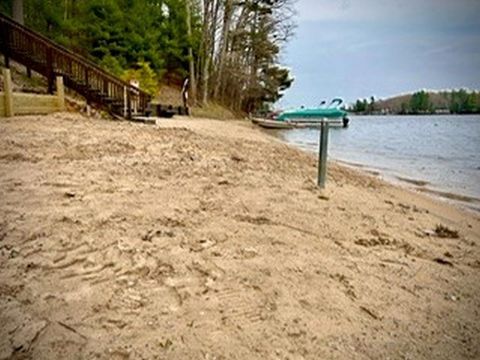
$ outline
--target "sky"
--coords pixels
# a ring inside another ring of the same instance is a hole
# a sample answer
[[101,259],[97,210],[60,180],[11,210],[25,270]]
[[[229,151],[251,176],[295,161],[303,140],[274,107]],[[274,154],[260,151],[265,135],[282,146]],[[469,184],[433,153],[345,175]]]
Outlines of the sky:
[[423,89],[439,90],[458,88],[480,89],[480,0],[297,0],[297,27],[295,37],[286,45],[280,62],[290,68],[296,80],[280,102],[280,106],[316,106],[324,99],[331,99],[338,96],[349,102],[372,96],[382,98]]

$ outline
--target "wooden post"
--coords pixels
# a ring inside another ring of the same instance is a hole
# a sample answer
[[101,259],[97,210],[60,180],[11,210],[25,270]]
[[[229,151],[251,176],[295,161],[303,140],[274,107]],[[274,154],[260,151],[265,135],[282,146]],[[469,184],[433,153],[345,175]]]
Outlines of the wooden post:
[[130,90],[129,88],[127,91],[127,118],[130,119],[132,118],[132,106],[131,102],[132,102]]
[[46,49],[46,61],[47,71],[48,89],[48,93],[53,95],[54,91],[54,81],[55,81],[54,77],[53,60],[53,56],[52,49],[49,45]]
[[126,118],[127,118],[127,90],[125,85],[123,88],[124,107],[123,108],[123,117]]
[[7,32],[8,27],[6,25],[3,21],[0,21],[0,45],[1,45],[3,49],[2,53],[4,54],[4,59],[5,67],[9,69],[9,33]]
[[14,116],[13,99],[13,90],[11,77],[10,70],[8,69],[3,69],[4,86],[5,100],[5,115],[6,117],[10,117]]
[[319,138],[319,146],[318,169],[318,176],[317,183],[320,188],[323,189],[325,188],[327,169],[327,163],[328,141],[328,136],[329,126],[328,121],[322,119]]
[[63,77],[61,76],[57,76],[56,79],[56,87],[57,93],[58,105],[59,111],[65,111],[65,93],[64,88]]
[[89,86],[89,78],[88,67],[86,67],[85,70],[85,83],[86,89],[88,92]]

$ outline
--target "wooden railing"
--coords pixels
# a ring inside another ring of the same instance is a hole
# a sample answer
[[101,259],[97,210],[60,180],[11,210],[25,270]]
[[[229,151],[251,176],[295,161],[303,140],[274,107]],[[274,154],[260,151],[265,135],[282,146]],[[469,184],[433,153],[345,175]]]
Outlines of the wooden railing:
[[0,14],[0,52],[4,53],[6,66],[9,67],[9,60],[12,59],[47,77],[48,81],[49,93],[54,91],[55,76],[63,76],[65,86],[74,90],[86,98],[88,102],[103,106],[113,113],[125,117],[145,114],[150,99],[150,95],[107,72],[91,61],[51,41],[47,38],[18,23],[6,16]]

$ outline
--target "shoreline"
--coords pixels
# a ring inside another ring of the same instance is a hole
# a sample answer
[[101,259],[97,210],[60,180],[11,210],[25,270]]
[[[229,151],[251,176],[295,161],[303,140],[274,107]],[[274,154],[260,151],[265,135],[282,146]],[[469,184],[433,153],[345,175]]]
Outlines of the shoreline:
[[401,116],[399,117],[406,116],[465,116],[480,115],[480,112],[470,113],[416,113],[408,114],[392,113],[376,114],[378,113],[372,114],[360,113],[348,112],[348,115],[352,116]]
[[440,201],[458,208],[464,210],[478,214],[480,211],[480,199],[475,197],[447,191],[441,188],[433,186],[433,184],[424,180],[414,179],[407,177],[394,175],[384,171],[380,168],[371,167],[367,165],[352,163],[346,161],[335,159],[331,159],[335,162],[347,167],[360,170],[365,173],[376,177],[394,186],[398,186],[402,188],[418,194],[425,194],[435,200]]
[[26,357],[42,359],[73,357],[108,359],[114,358],[251,359],[387,358],[446,359],[479,357],[480,313],[478,272],[480,268],[480,216],[336,163],[330,164],[326,191],[316,188],[316,157],[263,133],[245,121],[222,121],[177,117],[154,125],[89,119],[70,112],[46,116],[31,116],[0,119],[0,282],[0,359]]
[[[441,185],[436,185],[424,179],[416,179],[407,174],[400,173],[396,170],[354,162],[347,160],[339,159],[329,155],[329,160],[352,169],[358,169],[366,174],[374,176],[393,185],[400,186],[413,192],[426,194],[432,198],[452,205],[471,212],[480,213],[480,198],[455,191]],[[262,132],[296,148],[313,155],[318,156],[317,152],[311,148],[317,143],[297,143],[284,140],[278,131],[262,130]]]

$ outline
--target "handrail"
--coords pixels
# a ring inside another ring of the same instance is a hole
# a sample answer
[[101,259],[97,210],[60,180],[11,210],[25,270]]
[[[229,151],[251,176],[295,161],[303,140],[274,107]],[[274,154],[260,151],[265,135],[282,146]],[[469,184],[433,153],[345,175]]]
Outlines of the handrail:
[[0,12],[0,21],[4,21],[11,26],[16,27],[22,31],[25,32],[43,42],[47,45],[65,53],[70,56],[74,57],[77,61],[82,62],[86,65],[98,71],[112,80],[118,83],[131,88],[134,90],[142,92],[146,95],[148,95],[147,93],[134,87],[130,84],[121,79],[120,79],[109,73],[99,66],[92,61],[85,58],[76,54],[70,50],[58,44],[53,42],[42,34],[35,32],[28,28],[16,22],[12,19],[5,15]]
[[[126,96],[129,102],[124,106],[131,108],[131,98],[138,98],[138,102],[135,106],[141,108],[138,110],[145,110],[150,99],[150,95],[144,91],[109,73],[91,61],[83,57],[78,55],[66,48],[53,42],[46,37],[16,22],[12,19],[0,13],[0,30],[5,33],[0,35],[0,41],[5,48],[2,52],[9,52],[6,55],[19,59],[37,66],[41,73],[49,78],[49,82],[52,81],[55,71],[59,73],[67,73],[71,78],[65,83],[81,93],[80,89],[82,85],[93,86],[89,89],[86,89],[82,95],[87,95],[88,90],[101,92],[104,90],[103,96],[113,95],[119,101],[123,100]],[[110,87],[108,83],[119,88],[108,90]],[[90,76],[95,79],[89,85],[88,80]],[[24,54],[27,52],[34,52],[35,48],[38,54]],[[38,53],[37,45],[44,49]],[[16,47],[22,47],[23,53],[19,50],[14,49]],[[17,38],[15,43],[14,34],[17,33]],[[98,97],[93,100],[102,101]],[[82,84],[83,79],[87,84]],[[53,67],[57,64],[57,68]]]

